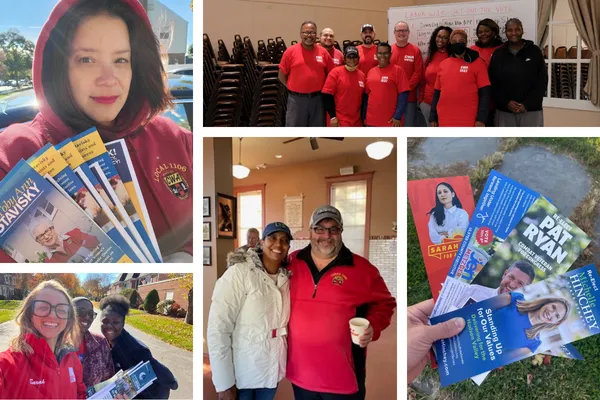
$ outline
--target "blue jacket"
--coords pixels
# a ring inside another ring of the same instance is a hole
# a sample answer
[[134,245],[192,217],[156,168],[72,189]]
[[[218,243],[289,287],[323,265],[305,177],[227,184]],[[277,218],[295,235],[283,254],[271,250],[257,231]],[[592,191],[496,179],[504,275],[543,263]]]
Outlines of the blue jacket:
[[115,369],[115,371],[128,369],[136,365],[140,362],[149,361],[157,377],[153,384],[137,396],[136,399],[165,399],[169,398],[170,390],[176,390],[178,386],[177,380],[168,368],[157,360],[153,358],[151,352],[147,346],[132,336],[124,329],[116,340],[111,351]]

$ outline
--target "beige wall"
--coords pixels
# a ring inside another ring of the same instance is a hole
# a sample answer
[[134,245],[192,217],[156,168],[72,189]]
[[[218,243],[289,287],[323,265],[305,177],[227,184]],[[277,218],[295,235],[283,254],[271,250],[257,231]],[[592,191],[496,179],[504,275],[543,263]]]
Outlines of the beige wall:
[[544,125],[547,127],[563,127],[567,126],[588,127],[596,127],[600,126],[600,111],[596,112],[592,111],[583,111],[548,107],[544,107]]
[[324,177],[339,176],[339,168],[354,165],[356,173],[375,171],[373,178],[371,214],[371,229],[370,236],[391,236],[396,234],[392,232],[392,223],[397,221],[396,213],[397,187],[397,168],[396,149],[388,158],[378,161],[370,159],[365,153],[343,156],[317,162],[296,164],[258,171],[252,170],[248,178],[241,180],[234,179],[234,187],[246,186],[260,184],[266,184],[265,195],[265,222],[284,221],[284,197],[304,194],[303,211],[303,219],[306,228],[311,214],[316,207],[327,203],[327,186]]

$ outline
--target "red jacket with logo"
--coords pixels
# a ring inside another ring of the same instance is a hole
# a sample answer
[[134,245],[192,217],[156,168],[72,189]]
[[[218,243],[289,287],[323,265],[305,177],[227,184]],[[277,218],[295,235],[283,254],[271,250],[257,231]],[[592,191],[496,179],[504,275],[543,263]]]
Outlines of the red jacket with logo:
[[[98,130],[104,142],[123,138],[125,139],[151,221],[163,256],[179,251],[185,251],[192,255],[192,211],[193,207],[192,182],[192,133],[180,127],[170,119],[163,117],[156,117],[144,126],[140,126],[148,109],[148,105],[144,105],[136,122],[122,132],[112,132],[99,128]],[[0,143],[0,178],[1,180],[20,159],[27,159],[47,143],[57,144],[79,133],[67,126],[47,103],[42,84],[42,66],[44,49],[52,29],[69,8],[77,4],[79,0],[61,0],[55,7],[40,34],[35,50],[33,64],[33,84],[40,111],[32,122],[12,125],[2,133]],[[121,0],[127,4],[149,24],[147,14],[138,0]],[[187,191],[170,187],[168,177],[178,174],[187,185]],[[0,262],[15,262],[7,255],[0,250]]]
[[349,325],[349,320],[357,316],[367,318],[374,330],[373,340],[377,340],[383,331],[390,323],[396,303],[389,291],[377,268],[361,256],[353,254],[344,245],[335,260],[322,271],[316,285],[310,265],[316,271],[310,255],[310,246],[290,255],[289,269],[292,273],[290,281],[290,291],[291,311],[288,326],[288,353],[287,378],[294,384],[310,391],[344,394],[350,394],[358,392],[358,380],[364,380],[366,350],[352,343]]
[[27,334],[24,339],[33,349],[34,353],[28,356],[23,353],[14,351],[10,349],[0,353],[0,399],[7,399],[15,398],[24,399],[86,399],[86,388],[83,382],[83,373],[82,366],[75,352],[71,351],[61,356],[59,362],[44,338],[38,338],[33,334]]

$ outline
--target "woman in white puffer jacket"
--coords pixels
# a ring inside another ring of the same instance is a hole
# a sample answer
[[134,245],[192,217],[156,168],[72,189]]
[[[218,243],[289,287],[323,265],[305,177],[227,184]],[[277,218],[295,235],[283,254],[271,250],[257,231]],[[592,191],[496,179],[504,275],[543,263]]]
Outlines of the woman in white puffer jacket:
[[292,236],[288,227],[279,221],[266,226],[263,233],[263,239],[258,250],[253,249],[237,251],[228,255],[228,262],[230,266],[217,282],[213,293],[207,328],[207,342],[214,385],[220,400],[273,400],[278,384],[285,377],[287,358],[287,327],[290,311],[289,288],[289,272],[285,266]]

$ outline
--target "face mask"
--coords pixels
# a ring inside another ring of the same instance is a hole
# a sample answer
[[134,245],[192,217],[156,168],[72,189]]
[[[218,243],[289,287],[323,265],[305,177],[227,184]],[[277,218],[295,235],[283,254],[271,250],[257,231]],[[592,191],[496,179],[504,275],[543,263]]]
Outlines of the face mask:
[[345,64],[345,66],[346,70],[352,72],[356,70],[357,70],[358,66],[358,63],[356,66],[352,67],[349,66]]
[[462,54],[466,49],[466,44],[464,43],[451,43],[449,49],[450,53],[455,54]]

